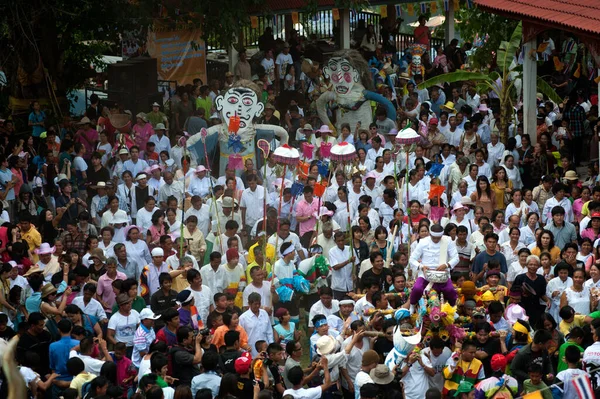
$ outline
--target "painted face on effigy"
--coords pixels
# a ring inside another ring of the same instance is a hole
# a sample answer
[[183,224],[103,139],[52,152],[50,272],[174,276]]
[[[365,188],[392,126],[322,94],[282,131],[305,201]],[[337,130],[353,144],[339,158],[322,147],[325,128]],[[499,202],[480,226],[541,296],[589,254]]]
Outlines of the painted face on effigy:
[[216,108],[221,114],[221,119],[229,122],[230,118],[237,115],[240,119],[240,129],[244,129],[251,125],[254,118],[260,116],[263,110],[264,106],[259,100],[255,91],[244,87],[237,87],[231,88],[222,96],[218,96],[215,100]]
[[358,70],[352,66],[352,64],[346,58],[332,57],[324,68],[324,76],[332,81],[337,94],[342,95],[350,93],[355,83],[360,82],[360,74]]

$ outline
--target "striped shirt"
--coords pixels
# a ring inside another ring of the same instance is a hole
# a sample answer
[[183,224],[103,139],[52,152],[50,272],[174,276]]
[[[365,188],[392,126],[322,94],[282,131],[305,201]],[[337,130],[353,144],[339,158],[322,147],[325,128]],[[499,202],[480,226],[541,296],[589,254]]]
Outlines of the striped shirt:
[[156,339],[156,335],[153,328],[148,328],[141,324],[140,324],[135,333],[133,340],[133,346],[132,361],[134,365],[138,368],[140,367],[140,363],[143,357],[139,352],[143,352],[147,353],[149,351],[150,345]]
[[485,378],[485,374],[482,362],[475,358],[470,362],[466,362],[462,360],[456,361],[451,357],[446,364],[447,364],[443,371],[443,375],[445,380],[443,391],[444,398],[450,390],[456,390],[458,387],[461,381],[466,381],[471,383],[474,385]]

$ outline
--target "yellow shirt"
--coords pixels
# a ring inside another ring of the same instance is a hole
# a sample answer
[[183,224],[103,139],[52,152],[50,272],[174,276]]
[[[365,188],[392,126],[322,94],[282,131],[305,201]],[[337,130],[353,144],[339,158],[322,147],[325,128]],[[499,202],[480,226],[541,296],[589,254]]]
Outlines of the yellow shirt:
[[[271,244],[267,244],[266,251],[266,256],[267,262],[274,263],[276,260],[275,250],[275,246]],[[248,264],[255,262],[254,252],[254,248],[258,247],[258,243],[256,243],[250,247],[248,251],[247,260]]]
[[28,244],[30,252],[31,251],[33,258],[33,263],[36,263],[39,259],[37,254],[34,253],[35,249],[39,248],[42,242],[41,235],[32,224],[31,227],[27,232],[21,232],[21,236],[23,240],[25,240]]
[[81,398],[82,392],[82,388],[84,384],[91,381],[96,378],[96,376],[90,373],[84,372],[82,372],[72,379],[72,380],[69,387],[72,388],[77,389],[79,395]]
[[[554,246],[550,252],[552,264],[557,264],[559,260],[560,262],[560,248],[556,246]],[[549,252],[547,251],[543,250],[537,246],[531,250],[531,253],[539,257],[542,252]]]
[[186,289],[189,287],[189,283],[186,278],[186,273],[183,273],[173,278],[172,283],[172,289],[178,292],[182,292],[181,291]]
[[572,328],[577,327],[583,327],[585,323],[585,315],[576,314],[574,317],[573,321],[570,323],[565,322],[564,320],[560,322],[559,327],[559,331],[566,336],[570,332]]

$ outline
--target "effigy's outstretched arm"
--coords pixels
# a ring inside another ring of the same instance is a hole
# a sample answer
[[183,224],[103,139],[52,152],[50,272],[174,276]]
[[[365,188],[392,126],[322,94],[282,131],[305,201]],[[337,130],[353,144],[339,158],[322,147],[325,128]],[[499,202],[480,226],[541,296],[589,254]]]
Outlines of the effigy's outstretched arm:
[[380,104],[385,107],[387,114],[388,118],[395,122],[396,120],[396,110],[391,101],[380,94],[372,91],[365,90],[363,93],[366,99],[370,101],[374,101]]
[[278,137],[280,144],[287,144],[289,139],[289,136],[287,130],[282,127],[273,125],[269,125],[259,124],[254,126],[256,130],[264,130],[268,131],[269,130],[273,131],[274,135]]

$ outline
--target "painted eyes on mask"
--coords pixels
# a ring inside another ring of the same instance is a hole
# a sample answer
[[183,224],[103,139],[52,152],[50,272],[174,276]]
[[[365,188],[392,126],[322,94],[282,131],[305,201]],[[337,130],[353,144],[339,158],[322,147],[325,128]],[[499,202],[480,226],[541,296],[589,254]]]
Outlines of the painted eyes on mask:
[[237,97],[233,97],[233,96],[228,98],[228,102],[231,104],[235,104],[238,103],[239,99]]

